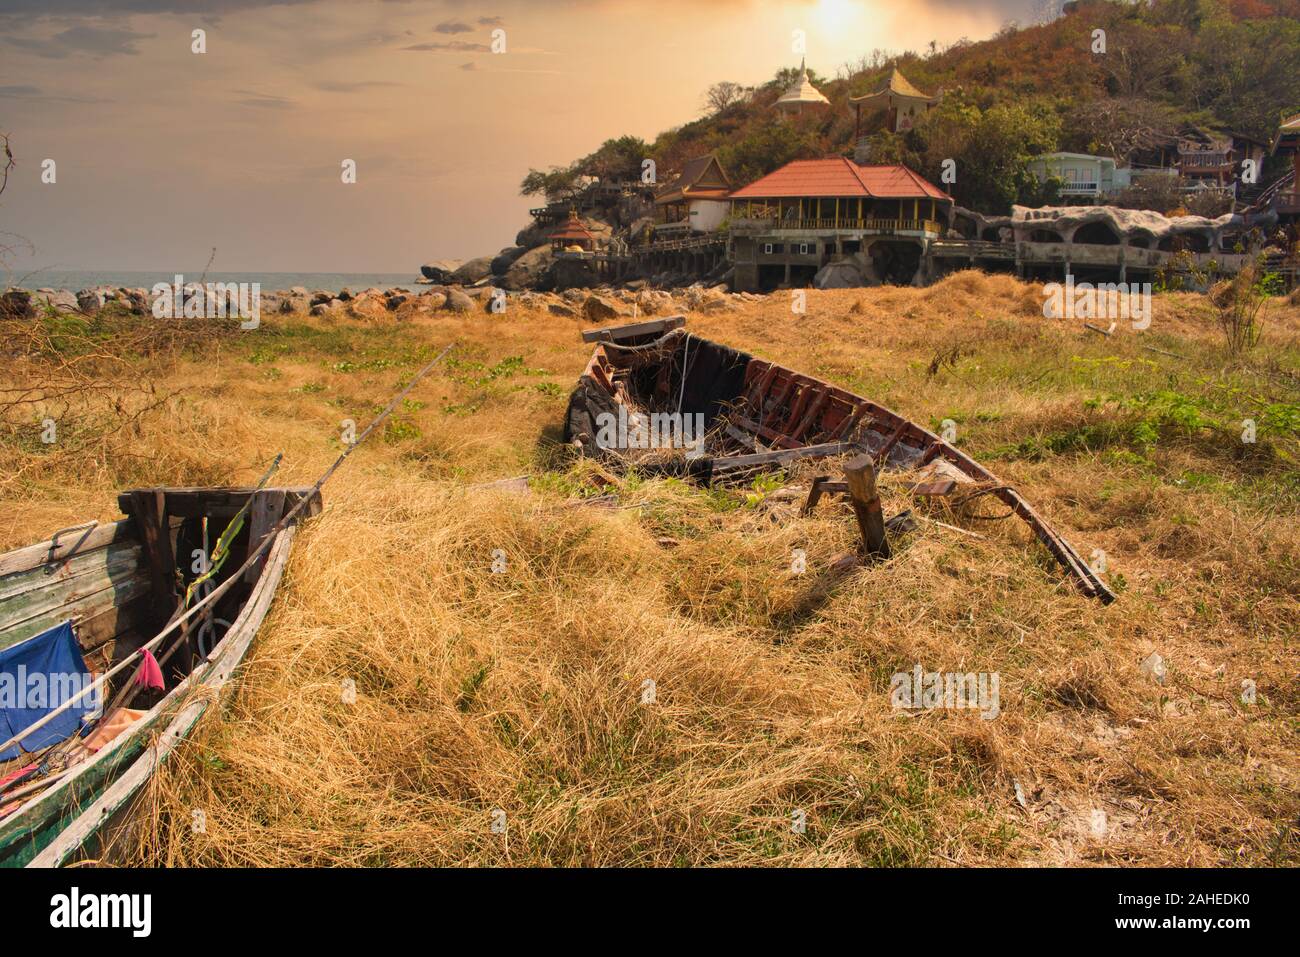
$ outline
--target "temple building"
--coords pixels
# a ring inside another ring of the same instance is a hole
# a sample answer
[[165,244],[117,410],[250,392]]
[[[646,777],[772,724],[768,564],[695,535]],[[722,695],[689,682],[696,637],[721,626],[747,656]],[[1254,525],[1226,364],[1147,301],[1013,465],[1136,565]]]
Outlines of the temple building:
[[798,114],[808,107],[829,104],[829,100],[813,86],[809,78],[805,60],[801,60],[800,74],[786,91],[778,99],[775,104],[776,109],[782,113],[792,115]]
[[735,265],[734,288],[751,290],[809,282],[827,264],[849,257],[869,280],[903,283],[920,282],[921,266],[930,243],[942,236],[953,198],[904,166],[863,166],[843,156],[828,159],[794,161],[731,194],[730,236]]
[[595,237],[580,220],[575,209],[571,209],[568,219],[558,227],[550,234],[549,238],[553,251],[562,252],[579,250],[587,252],[593,251],[595,246]]
[[914,86],[895,68],[892,72],[885,87],[877,92],[849,99],[856,105],[856,133],[861,136],[861,116],[864,105],[868,111],[886,110],[886,129],[894,133],[904,132],[911,129],[916,121],[941,100],[942,93],[932,96],[921,91]]
[[655,197],[656,213],[655,236],[662,238],[678,235],[713,232],[724,222],[729,211],[728,197],[731,191],[731,182],[715,156],[708,155],[688,161],[677,178],[661,190]]

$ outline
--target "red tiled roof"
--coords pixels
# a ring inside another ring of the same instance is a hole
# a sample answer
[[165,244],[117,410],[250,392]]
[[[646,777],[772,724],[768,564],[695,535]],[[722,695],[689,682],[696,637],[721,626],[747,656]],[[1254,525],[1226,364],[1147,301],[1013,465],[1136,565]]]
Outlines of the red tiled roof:
[[859,197],[883,199],[908,198],[930,198],[940,200],[951,200],[950,196],[904,166],[860,166],[845,156],[830,159],[794,161],[731,194],[731,199],[839,197]]
[[548,238],[552,241],[575,240],[580,241],[584,240],[593,241],[595,237],[575,215],[571,213],[569,219],[551,232]]

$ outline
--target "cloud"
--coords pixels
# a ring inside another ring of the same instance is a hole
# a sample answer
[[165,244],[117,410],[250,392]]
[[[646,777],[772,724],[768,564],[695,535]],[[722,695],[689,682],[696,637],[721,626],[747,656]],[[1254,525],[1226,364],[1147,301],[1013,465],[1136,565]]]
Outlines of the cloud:
[[50,59],[63,59],[79,52],[98,58],[114,55],[137,55],[140,51],[135,47],[139,41],[151,38],[156,34],[139,33],[128,29],[105,28],[77,25],[64,30],[47,39],[9,35],[4,37],[4,42],[31,54]]
[[[228,12],[272,6],[295,5],[316,2],[316,0],[203,0],[202,4],[191,0],[4,0],[4,13],[51,17],[83,15],[99,17],[140,14],[182,14],[219,16]],[[195,11],[197,6],[203,7],[202,11]]]
[[494,27],[503,25],[505,21],[503,17],[499,16],[483,16],[478,18],[478,24],[481,26],[490,26]]
[[433,28],[434,32],[447,35],[473,32],[473,27],[466,23],[459,21],[444,21]]
[[458,68],[465,71],[472,71],[477,69],[477,64],[471,61],[463,64]]
[[267,94],[256,91],[238,89],[231,91],[241,97],[237,102],[240,105],[257,108],[276,109],[287,109],[293,107],[293,100],[279,95]]
[[401,50],[427,52],[462,52],[489,53],[491,48],[488,44],[467,41],[456,40],[428,42],[401,47]]
[[86,96],[76,96],[44,92],[40,87],[24,84],[16,85],[0,85],[0,98],[41,101],[79,103],[101,103],[109,101],[102,98]]
[[319,81],[313,84],[315,88],[326,92],[339,93],[352,93],[370,89],[388,87],[396,87],[402,85],[395,82],[385,81]]

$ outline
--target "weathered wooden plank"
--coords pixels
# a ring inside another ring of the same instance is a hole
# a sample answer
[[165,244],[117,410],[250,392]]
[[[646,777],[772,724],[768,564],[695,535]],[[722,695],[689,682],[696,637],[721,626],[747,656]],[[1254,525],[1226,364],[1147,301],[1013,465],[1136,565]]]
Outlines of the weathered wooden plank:
[[851,504],[863,539],[866,555],[877,558],[889,558],[891,553],[887,538],[876,482],[874,458],[869,453],[857,456],[845,465],[845,476]]
[[[118,498],[120,507],[126,514],[134,514],[134,496],[145,491],[150,492],[161,491],[164,497],[165,511],[169,516],[185,518],[209,517],[219,519],[233,517],[257,489],[248,487],[215,489],[203,488],[165,488],[157,490],[134,490],[121,493]],[[290,500],[295,503],[310,491],[310,487],[274,487],[265,491],[274,490],[298,494]]]
[[167,518],[165,490],[160,488],[130,492],[129,510],[137,523],[144,551],[145,564],[148,568],[152,584],[156,610],[163,621],[170,615],[176,594],[176,565]]
[[793,450],[802,447],[800,443],[770,427],[762,425],[743,416],[736,416],[734,421],[737,426],[747,429],[761,437],[777,448]]
[[909,424],[906,420],[900,422],[881,447],[875,454],[875,463],[878,468],[882,468],[887,464],[889,455],[895,445],[905,432]]
[[822,391],[799,423],[789,435],[793,440],[801,441],[806,431],[821,414],[830,400],[830,393]]
[[806,383],[800,381],[797,385],[797,393],[786,417],[774,426],[777,432],[794,442],[793,431],[814,392],[813,387]]
[[132,597],[116,596],[113,604],[94,614],[86,614],[76,626],[75,631],[82,650],[91,650],[119,637],[125,633],[147,625],[151,622],[149,591]]
[[[262,540],[286,511],[286,492],[282,489],[268,489],[254,494],[249,514],[249,535],[247,555],[251,555],[261,543]],[[244,580],[250,583],[255,582],[263,570],[264,556],[251,565],[245,573]]]
[[0,555],[0,577],[26,571],[45,564],[51,560],[62,561],[70,556],[104,547],[112,543],[136,539],[134,526],[129,518],[121,521],[99,525],[88,533],[78,532],[60,536],[52,551],[52,540],[20,548]]
[[771,465],[779,465],[805,458],[814,458],[845,454],[861,450],[857,443],[833,442],[775,451],[734,456],[719,457],[713,460],[712,469],[714,473]]
[[598,342],[617,342],[641,336],[662,334],[685,325],[685,315],[675,315],[669,317],[624,325],[582,331],[582,341],[587,343]]
[[[130,564],[139,565],[143,553],[139,543],[132,540],[125,540],[89,551],[77,554],[69,560],[51,565],[41,565],[28,570],[0,577],[0,603],[26,593],[43,590],[57,582],[107,574],[110,569],[116,569]],[[3,605],[0,604],[0,622],[3,620]]]
[[12,646],[64,621],[71,620],[77,630],[85,619],[97,616],[117,604],[122,604],[151,593],[151,579],[144,570],[132,569],[117,577],[97,579],[93,582],[65,582],[47,592],[28,598],[21,607],[11,607],[12,603],[6,603],[4,624],[0,629],[0,649]]

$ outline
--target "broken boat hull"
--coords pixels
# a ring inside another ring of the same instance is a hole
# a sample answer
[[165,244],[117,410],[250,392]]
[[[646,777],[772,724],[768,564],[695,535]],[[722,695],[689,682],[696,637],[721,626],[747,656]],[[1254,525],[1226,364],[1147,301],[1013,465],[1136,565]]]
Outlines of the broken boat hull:
[[[804,459],[862,453],[871,454],[879,470],[914,470],[941,463],[940,475],[952,476],[947,491],[960,484],[968,498],[982,494],[998,499],[1028,526],[1085,595],[1110,603],[1115,596],[1071,546],[1014,489],[947,441],[881,405],[826,382],[684,331],[681,317],[583,333],[597,346],[571,397],[566,416],[565,441],[581,446],[586,454],[632,461],[627,449],[602,441],[602,427],[635,409],[644,416],[702,414],[707,438],[692,455],[637,460],[638,467],[661,473],[688,474],[706,482],[723,481]],[[945,494],[934,487],[915,490],[917,494]]]

